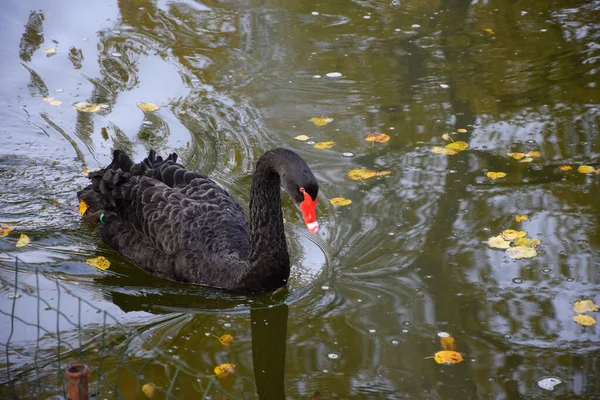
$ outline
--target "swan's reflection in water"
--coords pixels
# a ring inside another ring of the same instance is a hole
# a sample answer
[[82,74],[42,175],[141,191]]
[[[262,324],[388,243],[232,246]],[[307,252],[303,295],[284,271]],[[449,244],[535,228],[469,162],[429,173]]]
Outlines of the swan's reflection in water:
[[[171,347],[180,349],[177,356],[183,359],[191,354],[200,354],[199,358],[184,360],[192,366],[198,365],[199,371],[212,363],[231,362],[246,370],[250,366],[250,360],[243,360],[249,353],[243,349],[235,350],[236,346],[240,341],[243,348],[250,332],[251,351],[252,357],[251,362],[257,393],[260,399],[286,399],[284,382],[289,308],[284,300],[292,300],[296,296],[285,289],[274,293],[252,296],[240,296],[208,288],[198,287],[195,294],[186,289],[165,290],[155,293],[144,292],[144,295],[115,291],[105,294],[125,313],[151,309],[155,315],[161,312],[170,313],[185,312],[185,314],[164,320],[161,324],[153,329],[154,340],[162,341],[172,337],[188,339],[184,346],[176,343]],[[212,353],[207,347],[206,342],[217,343],[212,337],[231,332],[234,336],[234,345],[227,349],[217,347],[217,353]],[[231,314],[236,314],[235,321],[243,320],[239,314],[249,314],[250,318],[249,325],[231,326],[230,319]],[[225,381],[224,387],[235,392],[235,388],[228,388]]]

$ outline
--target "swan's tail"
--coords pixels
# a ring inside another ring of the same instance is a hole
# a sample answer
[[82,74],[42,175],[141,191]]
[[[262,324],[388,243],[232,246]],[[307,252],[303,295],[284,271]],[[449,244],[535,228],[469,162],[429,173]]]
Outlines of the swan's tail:
[[90,172],[88,176],[92,183],[86,187],[81,191],[77,193],[78,199],[86,203],[87,209],[83,214],[84,218],[88,218],[92,220],[98,219],[102,213],[110,213],[118,208],[125,197],[126,192],[129,192],[129,184],[132,177],[137,176],[146,176],[153,177],[157,171],[166,166],[175,165],[177,158],[177,154],[173,153],[166,159],[156,155],[155,151],[151,150],[148,156],[142,162],[135,164],[127,154],[119,150],[115,150],[113,156],[112,162],[105,168],[95,171]]

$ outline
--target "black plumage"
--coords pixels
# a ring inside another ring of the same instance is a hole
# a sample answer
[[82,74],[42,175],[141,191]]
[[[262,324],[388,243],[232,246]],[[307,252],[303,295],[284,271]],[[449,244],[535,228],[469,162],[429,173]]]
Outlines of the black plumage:
[[203,285],[241,292],[255,292],[273,290],[286,284],[290,274],[290,264],[284,230],[280,193],[281,185],[298,204],[305,200],[305,191],[315,202],[318,194],[318,183],[304,160],[291,150],[280,148],[266,152],[258,161],[252,183],[249,221],[239,204],[222,188],[212,180],[197,173],[189,171],[179,164],[175,153],[164,159],[151,152],[145,160],[135,165],[124,152],[116,150],[111,164],[101,170],[89,173],[91,184],[78,193],[78,198],[89,205],[84,218],[90,221],[101,222],[100,231],[102,240],[129,260],[152,275],[176,281]]

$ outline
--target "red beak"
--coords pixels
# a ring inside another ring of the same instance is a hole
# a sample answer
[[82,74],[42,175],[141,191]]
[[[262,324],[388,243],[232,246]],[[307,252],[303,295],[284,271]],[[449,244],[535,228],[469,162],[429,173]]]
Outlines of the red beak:
[[309,194],[306,191],[302,190],[304,195],[304,200],[300,204],[300,208],[302,212],[305,224],[310,232],[314,234],[318,232],[319,228],[318,223],[316,219],[316,209],[317,199],[313,200]]

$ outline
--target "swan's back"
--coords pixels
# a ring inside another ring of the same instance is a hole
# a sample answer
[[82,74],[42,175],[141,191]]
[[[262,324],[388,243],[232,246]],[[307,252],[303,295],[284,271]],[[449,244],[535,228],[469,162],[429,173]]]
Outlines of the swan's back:
[[93,183],[77,194],[78,198],[88,204],[89,208],[84,217],[102,222],[100,230],[103,241],[134,263],[153,275],[177,281],[199,283],[221,281],[219,285],[211,285],[227,288],[229,284],[234,285],[249,257],[249,227],[248,220],[241,207],[227,192],[211,179],[187,170],[177,162],[176,153],[163,160],[152,152],[142,163],[134,164],[126,154],[117,150],[112,163],[106,168],[89,174]]

